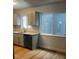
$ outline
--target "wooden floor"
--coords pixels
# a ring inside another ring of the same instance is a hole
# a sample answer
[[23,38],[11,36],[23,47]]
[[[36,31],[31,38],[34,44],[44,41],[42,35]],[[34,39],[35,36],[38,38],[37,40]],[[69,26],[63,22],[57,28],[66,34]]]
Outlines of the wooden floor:
[[31,50],[24,48],[16,46],[14,46],[14,53],[15,59],[66,59],[65,55],[63,54],[62,54],[55,52],[51,52],[44,50],[41,49]]

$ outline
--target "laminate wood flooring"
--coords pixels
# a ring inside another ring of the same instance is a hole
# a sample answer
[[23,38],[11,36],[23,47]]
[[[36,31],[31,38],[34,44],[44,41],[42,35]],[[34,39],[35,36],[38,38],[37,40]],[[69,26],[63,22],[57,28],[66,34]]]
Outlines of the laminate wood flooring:
[[22,47],[14,46],[14,53],[15,59],[66,59],[65,55],[60,53],[55,52],[51,52],[44,50],[40,49],[32,50],[27,49]]

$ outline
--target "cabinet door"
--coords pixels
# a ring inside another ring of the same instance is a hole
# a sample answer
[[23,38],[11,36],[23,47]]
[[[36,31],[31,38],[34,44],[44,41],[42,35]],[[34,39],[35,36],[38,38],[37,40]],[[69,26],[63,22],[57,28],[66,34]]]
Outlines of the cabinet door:
[[17,34],[13,34],[13,43],[18,45],[18,35]]
[[36,49],[38,45],[38,35],[34,35],[33,37],[32,35],[32,49]]
[[24,42],[23,35],[21,33],[19,36],[19,44],[20,46],[24,46]]
[[17,25],[20,26],[21,24],[21,16],[15,13],[13,15],[13,25]]
[[36,21],[35,20],[35,12],[32,12],[28,14],[28,24],[31,25],[35,25]]

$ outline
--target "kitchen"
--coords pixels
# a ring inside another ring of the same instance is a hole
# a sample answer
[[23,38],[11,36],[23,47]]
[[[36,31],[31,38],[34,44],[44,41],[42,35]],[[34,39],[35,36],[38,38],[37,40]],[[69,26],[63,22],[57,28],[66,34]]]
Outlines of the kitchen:
[[[35,1],[29,0],[23,0],[25,1],[20,0],[20,3],[19,3],[18,4],[18,6],[16,6],[16,4],[14,5],[13,16],[13,37],[14,53],[14,58],[17,59],[31,59],[33,56],[35,57],[33,59],[47,59],[45,58],[50,59],[67,59],[65,58],[66,52],[66,29],[65,31],[66,27],[65,29],[66,23],[66,17],[65,19],[66,15],[65,17],[66,11],[66,4],[65,0],[46,0],[48,1],[42,0],[33,0]],[[27,2],[31,5],[26,6],[26,3],[24,6],[22,5],[19,6],[19,4],[23,3],[21,4],[24,4],[26,2]],[[51,55],[56,54],[53,56]],[[50,53],[52,52],[53,54]],[[29,57],[26,56],[28,55]],[[39,54],[37,55],[35,54]],[[46,53],[46,57],[45,55]],[[25,52],[22,52],[23,51]],[[35,55],[37,56],[35,56],[34,55]]]

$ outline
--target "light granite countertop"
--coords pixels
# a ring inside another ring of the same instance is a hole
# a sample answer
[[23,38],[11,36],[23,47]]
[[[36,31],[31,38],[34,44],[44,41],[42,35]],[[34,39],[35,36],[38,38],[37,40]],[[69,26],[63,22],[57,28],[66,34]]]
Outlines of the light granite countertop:
[[20,34],[24,34],[35,35],[40,34],[37,32],[25,32],[17,31],[13,31],[13,33]]

